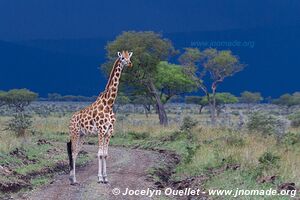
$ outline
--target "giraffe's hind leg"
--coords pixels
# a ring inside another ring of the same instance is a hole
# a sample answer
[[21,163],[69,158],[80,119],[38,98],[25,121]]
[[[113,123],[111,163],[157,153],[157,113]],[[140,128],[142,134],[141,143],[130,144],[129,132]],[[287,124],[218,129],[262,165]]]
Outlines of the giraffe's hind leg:
[[108,155],[108,147],[112,131],[112,129],[109,134],[105,137],[104,141],[104,145],[103,147],[104,151],[103,162],[103,183],[106,183],[104,184],[108,183],[107,172],[106,168],[107,164],[106,166],[106,162]]
[[[82,146],[83,142],[83,140],[80,134],[81,133],[77,133],[77,134],[72,135],[70,143],[71,149],[70,169],[70,174],[69,178],[70,182],[71,185],[75,185],[78,184],[76,178],[76,160],[79,152]],[[69,149],[69,145],[68,143],[68,147]]]
[[103,157],[104,153],[103,148],[104,138],[102,133],[100,132],[98,136],[99,143],[98,148],[98,152],[97,156],[98,160],[98,183],[103,183]]

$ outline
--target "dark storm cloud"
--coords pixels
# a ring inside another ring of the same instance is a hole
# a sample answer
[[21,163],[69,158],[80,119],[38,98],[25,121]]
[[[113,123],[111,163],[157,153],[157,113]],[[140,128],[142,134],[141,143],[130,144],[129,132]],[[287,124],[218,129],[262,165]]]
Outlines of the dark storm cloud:
[[127,1],[121,0],[108,1],[92,0],[83,1],[79,0],[0,0],[0,40],[18,40],[42,38],[81,38],[107,36],[113,34],[117,34],[124,30],[152,30],[164,32],[178,32],[233,29],[244,29],[268,26],[293,26],[300,23],[299,11],[300,9],[300,1],[294,0],[266,0],[262,1],[254,0],[192,0],[188,1],[174,0],[131,0]]

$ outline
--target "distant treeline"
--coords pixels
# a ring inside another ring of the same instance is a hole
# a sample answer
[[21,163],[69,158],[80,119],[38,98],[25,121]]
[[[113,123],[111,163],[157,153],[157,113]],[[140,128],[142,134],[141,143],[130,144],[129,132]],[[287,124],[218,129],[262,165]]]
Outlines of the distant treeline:
[[49,93],[47,97],[48,98],[40,98],[40,100],[45,101],[66,101],[83,102],[91,102],[96,100],[97,98],[97,96],[88,97],[79,95],[63,95],[56,93]]
[[[272,99],[271,97],[263,98],[259,92],[252,92],[246,91],[242,92],[240,96],[236,96],[230,93],[226,92],[221,92],[216,95],[217,104],[240,103],[252,104],[264,102],[266,103],[270,103],[278,105],[283,105],[287,106],[300,105],[300,92],[296,92],[292,94],[287,93],[282,95],[276,99]],[[46,101],[60,101],[65,102],[69,101],[78,102],[92,102],[96,100],[97,96],[90,97],[79,95],[63,95],[56,93],[49,93],[47,98],[39,98],[39,100]],[[204,106],[208,104],[207,100],[206,100],[205,96],[174,96],[170,102],[184,103],[193,104],[198,104]],[[117,104],[129,104],[127,103],[135,104],[142,104],[146,102],[150,104],[153,102],[147,101],[139,96],[131,96],[133,95],[128,96],[121,92],[117,98]]]
[[[241,103],[252,104],[264,102],[279,105],[289,106],[300,105],[300,92],[295,92],[291,94],[286,93],[282,95],[276,99],[272,99],[271,97],[263,98],[259,92],[253,92],[245,91],[240,94],[240,96],[236,96],[230,93],[226,92],[221,92],[216,94],[216,104],[218,105],[234,103]],[[0,91],[0,106],[5,104],[5,102],[17,102],[21,100],[26,99],[34,95],[36,100],[38,94],[26,89],[13,89],[9,91]],[[80,95],[62,95],[58,93],[49,93],[47,97],[39,97],[38,100],[43,101],[60,101],[65,102],[69,101],[80,102],[92,102],[96,100],[97,96],[88,97]],[[138,95],[127,95],[120,91],[117,98],[117,104],[146,104],[149,106],[153,104],[153,102],[146,98],[142,96]],[[171,102],[193,104],[197,104],[203,106],[208,105],[207,99],[203,96],[175,96],[169,101]]]

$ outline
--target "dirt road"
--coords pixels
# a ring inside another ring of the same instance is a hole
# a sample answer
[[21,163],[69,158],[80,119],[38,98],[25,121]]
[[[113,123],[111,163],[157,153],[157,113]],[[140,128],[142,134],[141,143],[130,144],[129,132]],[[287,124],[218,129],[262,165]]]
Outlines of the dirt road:
[[26,199],[35,200],[91,200],[95,199],[99,200],[104,199],[112,200],[127,199],[150,199],[149,197],[143,196],[113,195],[112,190],[115,188],[119,188],[121,193],[125,192],[126,188],[133,189],[133,190],[140,189],[154,188],[153,181],[150,181],[148,176],[150,168],[157,166],[162,162],[164,162],[164,155],[153,151],[148,151],[135,149],[117,148],[110,148],[108,162],[107,160],[107,165],[109,184],[101,184],[97,183],[97,176],[98,168],[96,155],[97,149],[95,146],[84,146],[83,150],[95,155],[94,160],[86,166],[78,169],[77,172],[77,179],[81,184],[77,186],[70,186],[68,179],[68,175],[63,175],[57,176],[52,184],[46,185],[30,193]]

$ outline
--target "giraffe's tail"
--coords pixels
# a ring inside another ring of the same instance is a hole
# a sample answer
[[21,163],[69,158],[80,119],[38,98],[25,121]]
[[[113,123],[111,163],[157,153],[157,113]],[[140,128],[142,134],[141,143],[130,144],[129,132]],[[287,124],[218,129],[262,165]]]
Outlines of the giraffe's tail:
[[71,170],[73,170],[73,164],[72,149],[72,143],[70,139],[70,142],[67,143],[67,149],[69,160],[70,171]]

